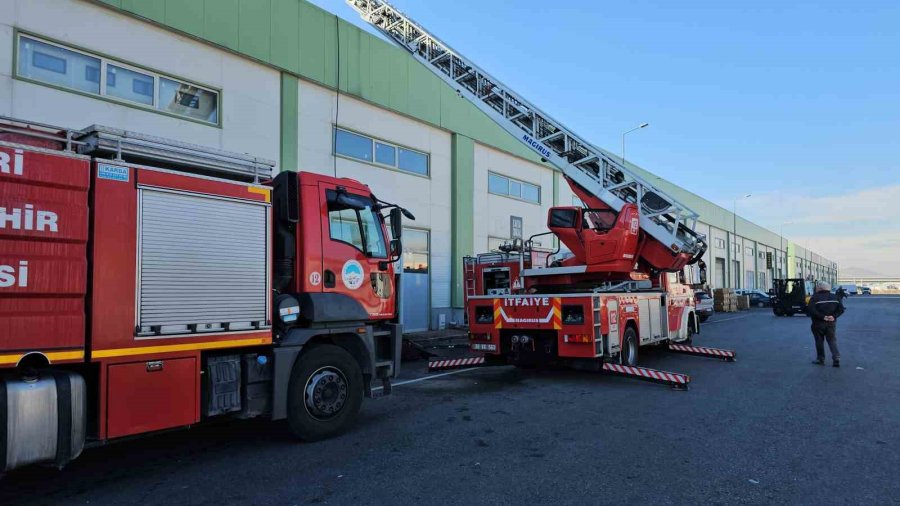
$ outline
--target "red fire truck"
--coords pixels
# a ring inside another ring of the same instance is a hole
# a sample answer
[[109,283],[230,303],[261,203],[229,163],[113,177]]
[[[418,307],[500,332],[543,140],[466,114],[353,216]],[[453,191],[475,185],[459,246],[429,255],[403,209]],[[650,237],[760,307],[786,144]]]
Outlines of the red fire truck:
[[[356,181],[308,173],[282,172],[271,179],[274,163],[257,158],[99,126],[75,131],[4,118],[0,123],[0,457],[0,472],[32,463],[66,464],[88,444],[196,424],[216,416],[286,418],[295,435],[311,441],[343,431],[355,418],[363,398],[390,393],[390,379],[398,375],[401,339],[393,264],[400,256],[401,215],[412,219],[410,212],[376,198],[367,186]],[[385,223],[389,216],[393,239],[389,241]]]
[[676,199],[650,184],[622,160],[596,147],[455,50],[384,0],[345,0],[364,20],[455,90],[458,97],[469,102],[547,163],[557,168],[584,206],[550,208],[547,227],[572,255],[536,265],[532,249],[533,238],[498,253],[490,253],[466,259],[464,267],[467,312],[472,349],[486,353],[484,358],[434,361],[432,369],[488,362],[519,364],[562,361],[685,386],[689,377],[636,367],[639,346],[669,343],[669,350],[733,359],[733,352],[686,346],[699,328],[692,290],[682,280],[685,267],[699,262],[707,248],[705,238],[694,232],[698,215]]

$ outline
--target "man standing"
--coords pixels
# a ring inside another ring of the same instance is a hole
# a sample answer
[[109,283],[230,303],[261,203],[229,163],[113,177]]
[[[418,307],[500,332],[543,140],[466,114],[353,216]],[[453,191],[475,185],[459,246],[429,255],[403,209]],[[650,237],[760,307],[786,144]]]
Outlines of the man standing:
[[815,341],[817,357],[813,364],[824,365],[825,354],[823,341],[827,341],[833,361],[833,367],[840,367],[840,353],[837,346],[836,329],[836,321],[843,313],[845,309],[839,297],[830,292],[831,286],[823,281],[816,284],[816,292],[809,300],[807,311],[812,321],[811,328]]

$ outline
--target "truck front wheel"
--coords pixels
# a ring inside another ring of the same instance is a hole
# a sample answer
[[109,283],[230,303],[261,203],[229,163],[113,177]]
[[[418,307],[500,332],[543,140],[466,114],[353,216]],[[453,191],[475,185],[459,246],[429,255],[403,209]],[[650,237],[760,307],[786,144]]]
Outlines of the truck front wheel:
[[627,327],[622,340],[622,348],[620,352],[620,364],[628,366],[636,366],[638,359],[638,347],[637,334],[633,327]]
[[302,355],[294,365],[290,381],[288,397],[288,422],[291,430],[298,438],[308,441],[316,441],[341,433],[352,425],[361,406],[363,394],[363,377],[357,361],[345,349],[332,345],[317,345]]

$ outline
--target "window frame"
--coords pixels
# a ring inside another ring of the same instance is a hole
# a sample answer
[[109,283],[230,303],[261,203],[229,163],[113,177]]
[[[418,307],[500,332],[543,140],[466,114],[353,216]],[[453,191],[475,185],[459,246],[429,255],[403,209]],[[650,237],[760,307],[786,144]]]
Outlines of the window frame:
[[[29,31],[15,28],[13,34],[12,77],[17,80],[104,101],[203,125],[219,128],[223,127],[223,94],[222,89],[151,68],[133,63],[105,53],[88,49]],[[19,71],[19,59],[20,47],[23,37],[91,58],[100,60],[99,93],[95,93],[52,83],[22,75]],[[159,109],[159,98],[161,77],[215,94],[216,98],[216,123]],[[152,106],[106,94],[107,72],[108,64],[143,74],[150,74],[153,78],[153,97]]]
[[[532,183],[521,179],[515,178],[496,172],[488,170],[488,183],[487,188],[489,194],[500,196],[539,206],[542,205],[543,195],[543,189],[541,185]],[[512,181],[520,185],[528,185],[536,188],[538,192],[538,200],[536,201],[526,199],[521,196],[522,192],[520,187],[519,197],[509,193],[509,189]],[[507,180],[507,193],[499,193],[491,190],[490,185],[490,179],[492,175]]]
[[[333,142],[332,155],[336,157],[345,159],[407,174],[427,179],[431,179],[431,154],[424,151],[369,135],[352,129],[334,124],[332,124],[332,136]],[[337,131],[342,131],[354,135],[364,137],[371,141],[371,160],[367,160],[337,152]],[[400,151],[402,150],[422,155],[424,155],[426,164],[426,173],[424,174],[400,168]],[[394,148],[394,165],[385,164],[377,161],[376,156],[378,145],[389,146]]]

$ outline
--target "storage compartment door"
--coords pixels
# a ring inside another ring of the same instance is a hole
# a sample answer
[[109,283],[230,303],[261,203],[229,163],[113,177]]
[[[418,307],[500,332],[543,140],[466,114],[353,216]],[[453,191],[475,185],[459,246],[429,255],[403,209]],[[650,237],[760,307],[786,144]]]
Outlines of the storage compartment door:
[[268,257],[268,206],[260,203],[146,188],[140,191],[139,255],[140,259],[138,310],[138,334],[146,336],[259,329],[268,326]]
[[107,437],[112,438],[189,425],[198,422],[199,373],[196,357],[181,358],[112,365],[108,366]]

